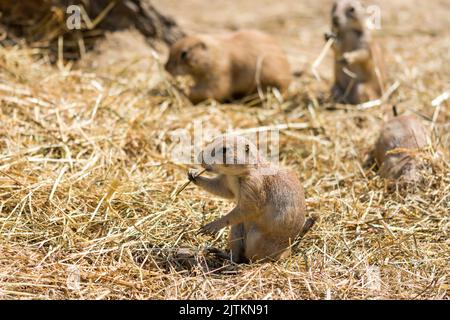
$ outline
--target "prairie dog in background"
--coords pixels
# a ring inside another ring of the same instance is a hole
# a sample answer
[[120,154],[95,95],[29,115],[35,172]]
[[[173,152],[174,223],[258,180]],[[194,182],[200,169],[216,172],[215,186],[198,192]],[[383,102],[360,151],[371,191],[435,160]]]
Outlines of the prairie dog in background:
[[419,159],[409,152],[429,146],[429,142],[426,130],[418,119],[412,115],[402,115],[393,118],[384,124],[375,146],[374,156],[379,168],[380,175],[384,178],[398,179],[402,179],[407,182],[413,183],[421,181],[421,177],[419,170],[421,164]]
[[357,104],[380,98],[382,94],[383,78],[384,69],[382,64],[381,55],[377,47],[372,45],[371,36],[366,24],[365,10],[359,1],[353,0],[336,0],[333,6],[331,15],[332,25],[332,34],[326,34],[326,39],[333,37],[335,41],[333,47],[335,56],[334,59],[334,84],[332,88],[332,96],[335,101],[341,103]]
[[208,171],[217,174],[215,178],[197,177],[191,172],[187,176],[198,186],[215,195],[236,201],[236,206],[227,214],[200,229],[201,233],[214,234],[224,227],[231,226],[229,241],[232,260],[237,263],[263,260],[277,260],[290,254],[290,246],[296,237],[307,232],[317,218],[310,218],[305,222],[305,216],[306,208],[303,188],[296,174],[284,168],[275,166],[262,157],[254,144],[245,138],[237,136],[224,136],[216,139],[200,153],[199,158],[202,162],[202,166]]
[[202,34],[184,37],[171,46],[169,59],[166,65],[166,70],[173,75],[191,75],[195,83],[190,90],[189,97],[194,104],[209,99],[214,99],[219,102],[223,102],[255,93],[259,87],[264,90],[270,87],[278,88],[282,93],[286,91],[292,79],[290,67],[288,60],[282,49],[271,36],[257,30],[243,30],[219,35],[210,35]]

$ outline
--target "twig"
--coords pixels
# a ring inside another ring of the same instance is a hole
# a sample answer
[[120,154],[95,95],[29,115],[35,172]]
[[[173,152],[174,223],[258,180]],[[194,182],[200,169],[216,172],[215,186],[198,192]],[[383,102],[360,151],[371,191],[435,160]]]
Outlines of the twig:
[[334,44],[335,40],[334,38],[330,38],[326,43],[323,48],[317,59],[314,62],[311,69],[313,74],[319,82],[320,81],[322,80],[318,71],[317,70],[320,65],[328,52],[332,46]]
[[[186,182],[185,182],[179,190],[174,194],[172,198],[174,199],[175,198],[193,181],[190,180]],[[206,169],[203,169],[203,170],[198,173],[197,173],[195,177],[197,177],[201,175],[205,172],[206,172]]]

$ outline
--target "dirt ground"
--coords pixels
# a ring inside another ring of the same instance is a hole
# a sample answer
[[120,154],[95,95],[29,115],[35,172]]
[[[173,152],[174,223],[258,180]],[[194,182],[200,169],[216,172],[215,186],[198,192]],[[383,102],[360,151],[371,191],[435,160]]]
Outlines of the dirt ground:
[[[321,104],[332,82],[332,53],[320,65],[321,83],[312,76],[311,67],[324,45],[323,33],[329,30],[329,13],[332,1],[295,0],[210,0],[161,0],[153,2],[161,11],[174,17],[187,32],[219,32],[241,28],[257,28],[272,34],[287,52],[293,70],[301,72],[292,85],[287,99],[281,102],[269,97],[262,105],[218,104],[213,102],[195,106],[186,103],[161,68],[167,49],[159,43],[154,51],[135,31],[112,34],[80,63],[53,66],[29,49],[0,47],[0,298],[70,299],[450,299],[450,169],[449,99],[436,108],[431,102],[450,90],[450,1],[391,0],[367,1],[382,8],[381,28],[373,34],[384,50],[389,85],[397,81],[401,84],[389,101],[402,113],[416,113],[432,135],[433,147],[424,155],[428,168],[425,181],[414,190],[404,190],[381,178],[363,164],[389,112],[389,107],[377,107],[364,111],[348,106],[336,106],[338,110],[330,110]],[[228,129],[245,129],[289,123],[303,123],[306,129],[291,129],[280,132],[280,162],[298,172],[306,191],[308,212],[320,214],[320,221],[293,250],[292,256],[280,262],[237,266],[203,254],[201,249],[211,246],[226,248],[227,230],[214,239],[195,233],[203,224],[227,212],[233,203],[212,196],[191,185],[174,200],[170,195],[186,181],[187,165],[176,164],[169,156],[175,144],[169,137],[180,128],[192,133],[194,120],[222,132]]]

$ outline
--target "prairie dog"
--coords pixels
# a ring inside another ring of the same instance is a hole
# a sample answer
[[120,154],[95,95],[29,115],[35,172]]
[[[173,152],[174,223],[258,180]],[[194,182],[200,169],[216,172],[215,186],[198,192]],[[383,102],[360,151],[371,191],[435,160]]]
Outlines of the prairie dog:
[[305,221],[305,201],[303,188],[297,176],[291,171],[275,166],[262,157],[255,145],[245,138],[236,136],[224,136],[216,139],[200,153],[199,158],[204,168],[208,171],[217,174],[215,178],[197,177],[191,172],[187,176],[198,186],[215,195],[236,201],[236,206],[227,214],[201,228],[199,232],[207,234],[214,234],[224,227],[231,226],[229,244],[232,260],[237,263],[253,261],[276,260],[286,257],[290,252],[289,246],[299,234],[304,234],[313,224],[317,217]]
[[382,94],[382,77],[383,69],[379,50],[374,50],[378,48],[372,45],[370,33],[366,25],[366,21],[364,9],[359,1],[353,0],[336,0],[333,6],[331,15],[332,25],[332,34],[326,34],[326,39],[333,37],[335,40],[333,47],[334,53],[334,83],[332,89],[332,97],[336,102],[353,104],[357,104],[380,98]]
[[408,152],[423,148],[428,145],[428,137],[425,129],[416,117],[411,115],[401,115],[390,120],[383,126],[381,133],[376,143],[374,153],[376,161],[380,169],[380,175],[384,178],[388,178],[397,179],[401,178],[408,182],[416,182],[420,181],[420,175],[418,171],[419,164],[419,159],[415,158],[413,154]]
[[286,91],[292,79],[289,63],[284,52],[271,36],[256,30],[243,30],[235,32],[218,35],[210,35],[202,34],[184,37],[172,45],[169,58],[166,64],[166,70],[173,75],[191,75],[195,83],[190,89],[189,98],[195,104],[210,98],[221,102],[245,96],[256,92],[259,85],[264,90],[270,87],[278,88],[282,92]]

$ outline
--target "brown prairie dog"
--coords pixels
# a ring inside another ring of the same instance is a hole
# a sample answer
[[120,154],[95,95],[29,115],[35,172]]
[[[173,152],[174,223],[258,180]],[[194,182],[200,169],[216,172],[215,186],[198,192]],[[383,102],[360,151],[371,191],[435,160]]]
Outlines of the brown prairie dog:
[[216,139],[200,153],[199,158],[202,162],[202,166],[208,171],[217,174],[215,178],[195,177],[191,171],[188,178],[198,186],[215,195],[236,201],[236,206],[226,215],[204,226],[199,232],[210,234],[214,234],[224,227],[231,226],[229,241],[231,257],[234,262],[241,262],[275,260],[288,256],[290,251],[289,247],[300,233],[304,234],[312,225],[316,218],[310,219],[305,223],[305,201],[303,188],[297,176],[289,170],[275,166],[263,158],[255,145],[245,138],[237,136],[224,136]]
[[380,98],[382,94],[383,70],[381,54],[377,47],[372,43],[370,32],[366,25],[366,19],[364,9],[358,0],[336,0],[332,9],[332,35],[326,35],[327,38],[334,37],[335,41],[333,47],[335,56],[334,61],[334,84],[332,90],[332,96],[335,101],[341,103],[357,104]]
[[416,182],[420,181],[420,175],[418,171],[420,164],[420,160],[413,155],[414,151],[428,146],[428,137],[425,129],[416,117],[411,115],[401,115],[390,120],[382,128],[381,133],[375,146],[375,159],[380,169],[380,174],[383,178],[402,179],[408,182]]
[[166,65],[166,70],[173,75],[191,75],[195,83],[188,96],[194,104],[209,99],[214,99],[221,102],[245,96],[257,92],[258,86],[264,90],[270,87],[278,88],[282,92],[286,91],[292,79],[289,63],[285,54],[281,48],[272,37],[262,32],[254,30],[243,30],[220,35],[208,35],[204,34],[184,37],[171,46],[169,59]]

